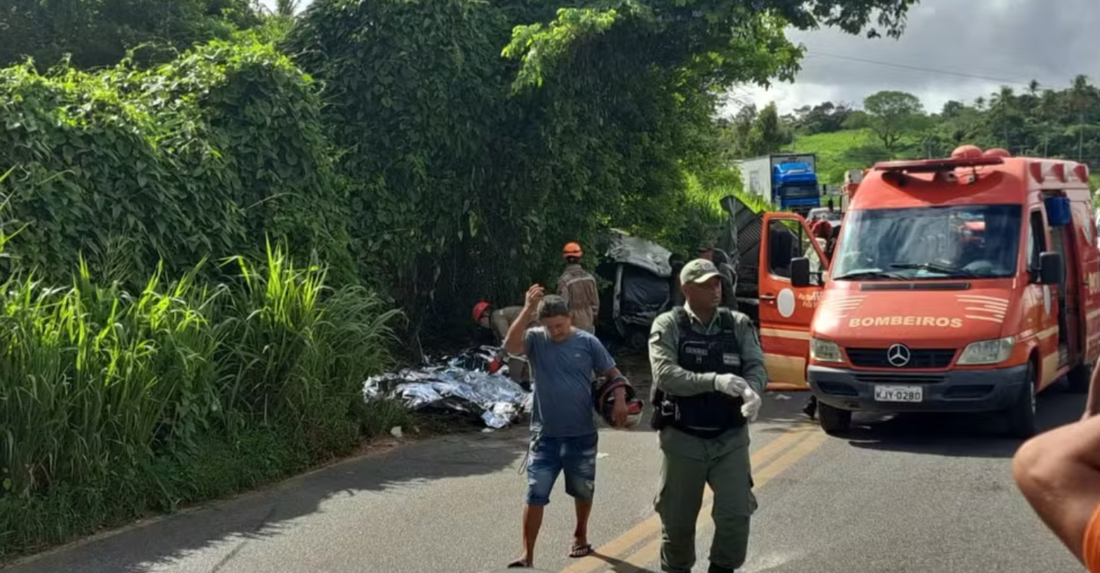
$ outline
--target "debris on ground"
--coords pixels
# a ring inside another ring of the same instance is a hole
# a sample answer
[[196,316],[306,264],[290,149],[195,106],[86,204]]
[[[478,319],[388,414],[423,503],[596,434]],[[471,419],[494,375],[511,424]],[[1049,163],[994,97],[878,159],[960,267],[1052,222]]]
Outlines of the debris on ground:
[[481,346],[442,360],[430,366],[411,368],[370,378],[364,383],[363,394],[367,403],[382,399],[399,400],[410,410],[443,410],[477,415],[488,428],[501,429],[517,421],[530,407],[531,395],[508,377],[506,367],[494,373],[489,373],[489,367],[500,350],[487,346]]

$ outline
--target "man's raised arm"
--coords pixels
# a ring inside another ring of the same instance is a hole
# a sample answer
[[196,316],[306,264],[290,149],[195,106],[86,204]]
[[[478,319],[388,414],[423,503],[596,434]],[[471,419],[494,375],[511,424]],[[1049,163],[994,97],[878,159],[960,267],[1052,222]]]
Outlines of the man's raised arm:
[[525,337],[528,326],[533,319],[539,303],[544,295],[544,288],[536,284],[531,286],[525,295],[525,304],[519,316],[510,326],[504,341],[504,348],[506,352],[515,355],[526,355]]

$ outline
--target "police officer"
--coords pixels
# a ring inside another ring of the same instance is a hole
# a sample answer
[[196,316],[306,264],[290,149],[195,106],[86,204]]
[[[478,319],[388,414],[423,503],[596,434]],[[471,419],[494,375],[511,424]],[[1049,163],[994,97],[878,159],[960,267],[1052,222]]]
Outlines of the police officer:
[[685,304],[659,316],[652,325],[649,348],[654,383],[652,424],[658,431],[663,458],[661,482],[654,506],[662,521],[661,569],[666,573],[691,573],[695,560],[695,528],[706,484],[713,490],[715,532],[710,551],[710,573],[732,573],[745,563],[751,516],[757,507],[750,474],[748,422],[756,418],[767,378],[762,350],[751,320],[744,314],[722,307],[722,281],[717,267],[709,260],[697,259],[686,264],[680,275]]

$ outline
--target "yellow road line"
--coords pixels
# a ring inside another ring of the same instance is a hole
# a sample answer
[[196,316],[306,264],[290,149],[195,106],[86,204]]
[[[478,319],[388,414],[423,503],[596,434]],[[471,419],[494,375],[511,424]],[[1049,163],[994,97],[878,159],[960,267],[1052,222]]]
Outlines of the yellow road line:
[[[817,449],[827,441],[827,436],[823,433],[818,433],[800,442],[758,473],[754,472],[753,477],[755,484],[755,489],[759,489],[798,461]],[[617,573],[636,573],[646,570],[649,564],[656,562],[660,559],[661,537],[652,540],[622,561],[611,570]],[[710,512],[713,503],[702,506],[696,525],[697,531],[706,526],[708,521],[713,521]]]
[[[595,550],[592,555],[580,559],[570,566],[561,570],[561,573],[592,573],[608,566],[607,561],[599,556],[616,557],[623,554],[636,545],[660,531],[660,521],[658,515],[654,514],[613,540]],[[800,423],[763,446],[751,455],[751,464],[753,468],[762,467],[776,459],[786,450],[817,432],[817,426],[811,423]],[[704,505],[712,498],[713,492],[707,487],[704,496]]]

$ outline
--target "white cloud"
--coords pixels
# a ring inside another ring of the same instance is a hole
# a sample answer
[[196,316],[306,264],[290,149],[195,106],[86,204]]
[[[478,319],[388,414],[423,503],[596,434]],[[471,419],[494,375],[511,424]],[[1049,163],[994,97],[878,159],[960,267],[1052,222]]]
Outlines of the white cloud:
[[806,104],[813,104],[828,100],[860,104],[864,97],[885,88],[907,91],[920,97],[930,111],[939,110],[948,99],[967,101],[987,95],[1005,84],[1022,90],[1032,78],[1048,87],[1064,88],[1076,74],[1085,74],[1100,82],[1100,59],[1096,58],[1095,30],[1100,28],[1100,10],[1095,9],[1095,0],[1058,0],[1057,10],[1050,0],[923,0],[911,9],[907,28],[901,39],[856,37],[831,29],[807,32],[791,31],[789,38],[807,47],[807,56],[794,84],[778,83],[769,90],[754,86],[739,87],[733,95],[761,107],[774,100],[781,113]]

